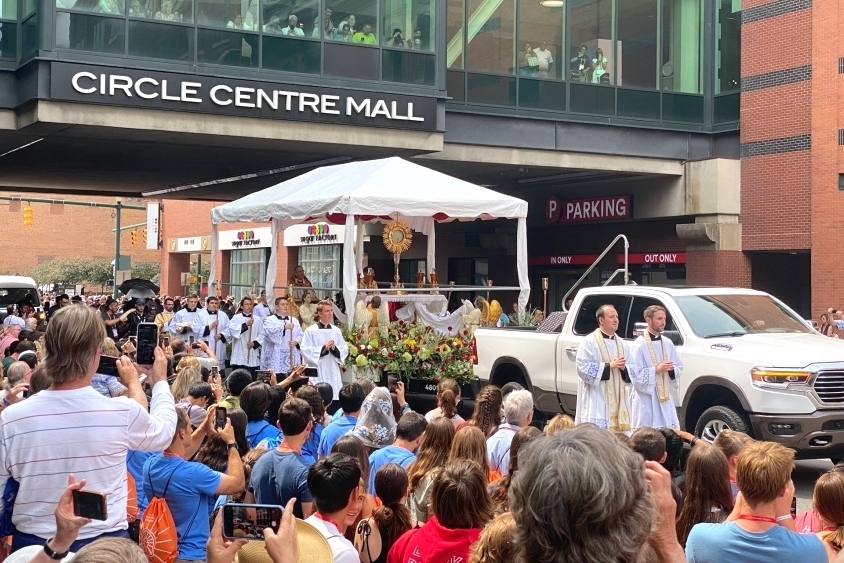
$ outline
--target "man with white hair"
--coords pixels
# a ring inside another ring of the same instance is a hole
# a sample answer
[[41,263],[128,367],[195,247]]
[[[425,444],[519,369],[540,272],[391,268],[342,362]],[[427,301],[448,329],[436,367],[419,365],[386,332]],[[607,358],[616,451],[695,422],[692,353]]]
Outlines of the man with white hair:
[[487,441],[487,447],[490,466],[492,470],[497,471],[503,476],[507,475],[509,470],[510,448],[514,434],[520,429],[530,425],[533,417],[533,396],[529,390],[518,390],[510,393],[505,398],[503,407],[505,422],[499,425],[498,429]]
[[38,322],[37,318],[31,317],[25,320],[26,329],[33,331],[37,330]]
[[28,364],[22,361],[16,361],[9,366],[6,375],[6,386],[0,393],[2,396],[2,405],[4,407],[23,398],[22,395],[11,399],[7,399],[8,393],[16,386],[23,383],[29,383],[32,371]]

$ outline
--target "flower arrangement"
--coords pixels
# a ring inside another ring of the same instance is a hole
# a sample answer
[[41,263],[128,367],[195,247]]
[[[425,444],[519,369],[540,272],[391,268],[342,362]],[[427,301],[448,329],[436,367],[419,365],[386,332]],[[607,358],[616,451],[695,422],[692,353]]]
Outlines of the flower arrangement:
[[456,335],[443,334],[424,324],[399,320],[391,323],[383,332],[378,329],[361,330],[347,329],[343,334],[350,348],[345,367],[361,371],[371,368],[377,370],[396,373],[401,379],[408,380],[412,378],[426,380],[437,380],[450,377],[461,383],[471,380],[473,376],[472,352],[470,342],[471,337],[467,328],[463,329]]

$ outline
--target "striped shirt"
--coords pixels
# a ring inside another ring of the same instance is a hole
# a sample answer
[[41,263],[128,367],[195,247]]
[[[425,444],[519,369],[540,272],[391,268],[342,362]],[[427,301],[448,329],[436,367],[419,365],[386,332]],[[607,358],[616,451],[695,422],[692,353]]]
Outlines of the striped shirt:
[[[56,391],[50,390],[41,391],[26,400],[7,407],[0,416],[0,492],[11,475],[20,485],[13,511],[12,521],[18,531],[47,539],[55,534],[55,505],[66,487],[68,474],[73,473],[77,481],[87,479],[86,490],[104,493],[107,499],[107,521],[94,521],[82,528],[78,539],[87,539],[126,528],[127,473],[126,458],[128,450],[161,451],[169,446],[175,433],[176,417],[173,397],[166,382],[158,382],[153,389],[149,413],[137,402],[126,397],[106,398],[89,385],[80,389]],[[4,508],[0,497],[0,512]]]

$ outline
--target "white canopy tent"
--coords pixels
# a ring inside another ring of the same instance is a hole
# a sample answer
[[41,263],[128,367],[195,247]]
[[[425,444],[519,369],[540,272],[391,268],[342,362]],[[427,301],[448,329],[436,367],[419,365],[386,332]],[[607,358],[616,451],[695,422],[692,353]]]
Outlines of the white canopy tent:
[[211,266],[208,291],[211,296],[216,275],[216,253],[218,241],[218,224],[226,222],[270,222],[273,242],[266,277],[267,296],[273,296],[277,264],[276,242],[278,233],[290,226],[314,220],[321,220],[345,225],[345,239],[343,251],[343,294],[348,312],[353,310],[357,291],[358,272],[362,271],[364,229],[355,227],[367,222],[387,222],[398,217],[415,230],[428,236],[427,257],[428,271],[435,266],[435,222],[504,218],[517,219],[517,268],[520,291],[518,302],[521,308],[526,308],[530,291],[527,266],[526,202],[449,176],[396,157],[384,159],[348,163],[319,168],[287,181],[212,209]]

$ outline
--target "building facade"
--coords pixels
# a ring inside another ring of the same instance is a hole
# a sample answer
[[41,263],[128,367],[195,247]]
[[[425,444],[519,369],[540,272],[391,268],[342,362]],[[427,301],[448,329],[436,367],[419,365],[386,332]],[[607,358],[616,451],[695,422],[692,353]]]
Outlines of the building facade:
[[[27,275],[33,267],[57,259],[95,258],[114,260],[115,222],[113,209],[86,205],[62,205],[63,200],[87,204],[115,204],[115,197],[76,196],[67,194],[55,194],[55,203],[31,203],[32,215],[32,227],[23,227],[22,208],[28,204],[24,191],[11,192],[0,192],[1,197],[21,199],[7,208],[8,203],[4,200],[0,209],[0,215],[3,219],[0,240],[0,274],[5,275]],[[124,209],[121,214],[122,226],[137,225],[132,229],[122,230],[120,238],[121,256],[128,257],[130,266],[142,262],[152,263],[160,260],[159,250],[148,250],[142,235],[147,216],[145,211]],[[42,280],[48,283],[80,280]],[[135,230],[136,244],[132,245],[132,230]],[[93,287],[89,291],[99,291],[100,287]]]
[[[837,42],[812,41],[820,28],[838,38],[837,4],[831,0],[802,1],[678,0],[193,0],[0,0],[0,155],[0,175],[6,185],[35,192],[121,193],[163,200],[161,257],[164,289],[176,295],[186,290],[182,274],[200,268],[210,246],[209,207],[280,182],[317,166],[396,155],[529,201],[529,254],[534,306],[541,302],[541,278],[549,277],[549,308],[556,308],[572,283],[619,233],[629,237],[631,277],[638,283],[748,285],[770,290],[807,317],[842,298],[831,268],[834,221],[821,218],[838,204],[838,145],[832,105],[820,114],[816,97],[834,104],[837,81],[811,81],[812,71],[834,77]],[[340,261],[327,223],[269,241],[264,225],[223,225],[220,237],[221,280],[233,289],[249,287],[272,244],[281,249],[277,280],[285,280],[298,262],[326,288],[332,285]],[[514,284],[513,225],[493,223],[444,225],[438,235],[439,282]],[[390,281],[394,266],[372,230],[366,252],[381,281]],[[403,258],[401,275],[411,280],[426,265],[422,234]],[[607,255],[588,283],[598,283],[619,266],[620,246]],[[785,40],[796,56],[782,57]]]

